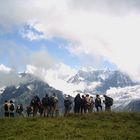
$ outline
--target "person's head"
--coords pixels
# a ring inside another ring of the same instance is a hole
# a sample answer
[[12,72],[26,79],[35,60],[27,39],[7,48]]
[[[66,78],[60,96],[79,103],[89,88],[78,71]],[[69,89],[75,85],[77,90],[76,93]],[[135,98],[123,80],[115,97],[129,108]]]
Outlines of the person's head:
[[108,96],[104,94],[103,96],[106,97]]
[[98,99],[99,95],[99,94],[97,94],[96,96]]
[[68,95],[68,99],[69,98],[72,96]]
[[83,98],[86,96],[82,95],[82,99]]
[[89,97],[89,94],[86,94],[86,97]]
[[6,103],[9,101],[5,100],[5,104]]
[[12,99],[11,101],[10,99],[10,103],[13,103]]
[[53,92],[53,96],[56,96],[55,92],[54,94]]
[[80,97],[80,94],[78,92],[77,96]]
[[48,94],[46,94],[45,97],[48,97]]

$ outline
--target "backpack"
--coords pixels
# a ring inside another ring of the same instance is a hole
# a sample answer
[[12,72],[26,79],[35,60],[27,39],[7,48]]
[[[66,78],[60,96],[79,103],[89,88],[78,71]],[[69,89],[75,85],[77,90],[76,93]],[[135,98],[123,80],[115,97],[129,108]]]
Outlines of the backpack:
[[31,101],[30,105],[32,106],[37,105],[38,105],[38,103],[40,100],[36,95]]
[[58,102],[58,98],[54,96],[50,96],[49,99],[49,105],[54,105]]
[[64,106],[69,107],[71,105],[71,101],[67,99],[65,99],[64,102]]
[[8,104],[6,102],[4,105],[4,110],[7,111],[8,111]]
[[96,98],[95,101],[95,105],[101,105],[101,99],[100,98]]
[[20,110],[23,111],[23,107],[24,106],[20,105]]
[[19,113],[20,113],[20,106],[18,105],[16,109],[16,112]]
[[31,106],[27,106],[27,112],[31,113],[32,111],[32,110]]
[[45,106],[47,105],[47,101],[48,102],[46,97],[43,97],[42,101],[42,105]]
[[13,104],[10,104],[9,110],[12,111],[14,111],[15,108]]
[[56,103],[58,102],[58,98],[56,96],[52,97],[55,99],[53,99],[55,104]]
[[108,97],[108,104],[107,102],[108,106],[112,106],[113,104],[113,99],[110,97]]
[[31,101],[30,106],[34,106],[35,105],[35,101],[34,97]]

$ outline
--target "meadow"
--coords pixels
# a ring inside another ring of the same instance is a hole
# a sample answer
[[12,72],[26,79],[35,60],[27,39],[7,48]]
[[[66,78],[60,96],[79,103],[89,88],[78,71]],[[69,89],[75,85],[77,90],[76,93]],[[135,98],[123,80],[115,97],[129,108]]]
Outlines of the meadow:
[[22,118],[18,117],[12,118],[0,118],[0,140],[140,140],[140,113],[128,113],[124,112],[118,113],[109,113],[103,112],[101,113],[95,113],[80,115],[82,114],[70,114],[69,116],[65,117],[61,116],[61,117],[52,118],[42,117],[28,117]]

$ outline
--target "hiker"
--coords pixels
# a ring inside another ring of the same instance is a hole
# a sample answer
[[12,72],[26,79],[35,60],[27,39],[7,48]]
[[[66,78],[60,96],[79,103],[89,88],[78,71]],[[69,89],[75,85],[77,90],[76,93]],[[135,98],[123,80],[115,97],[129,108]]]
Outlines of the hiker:
[[53,95],[49,97],[49,100],[50,104],[49,102],[50,110],[50,116],[53,117],[53,116],[57,116],[59,111],[58,108],[58,98],[54,92]]
[[5,117],[9,117],[9,104],[7,100],[5,100],[4,107],[4,115]]
[[46,94],[45,97],[42,98],[43,112],[44,117],[47,116],[48,117],[50,110],[50,103],[48,94]]
[[75,98],[74,99],[74,113],[80,113],[81,105],[81,99],[80,94],[77,94]]
[[111,107],[113,104],[113,99],[112,98],[107,96],[108,95],[103,95],[105,99],[103,102],[105,105],[105,111],[107,111],[111,112]]
[[95,106],[98,113],[99,111],[99,107],[101,110],[102,111],[101,99],[99,95],[97,93],[95,101]]
[[27,110],[27,115],[28,117],[32,115],[30,114],[33,114],[33,110],[31,106],[27,106],[26,109],[27,109],[26,112]]
[[31,101],[30,105],[33,109],[33,116],[35,117],[37,114],[40,100],[40,99],[37,95],[33,97]]
[[82,95],[81,100],[81,109],[80,107],[81,111],[81,115],[83,113],[86,113],[86,99],[84,95]]
[[10,100],[9,108],[10,116],[10,117],[14,117],[15,106],[12,100]]
[[41,118],[43,115],[43,108],[44,110],[42,103],[40,101],[38,104],[38,108]]
[[69,114],[72,107],[71,108],[72,103],[70,95],[66,96],[66,98],[64,100],[64,105],[65,109],[64,116],[68,115]]
[[16,110],[16,114],[17,112],[18,116],[20,116],[24,117],[23,112],[23,106],[24,105],[20,104],[18,106],[17,104]]
[[90,96],[90,100],[89,111],[90,113],[93,112],[94,104],[95,104],[92,96]]
[[85,113],[89,112],[90,106],[90,97],[88,93],[85,98],[86,101],[85,106]]

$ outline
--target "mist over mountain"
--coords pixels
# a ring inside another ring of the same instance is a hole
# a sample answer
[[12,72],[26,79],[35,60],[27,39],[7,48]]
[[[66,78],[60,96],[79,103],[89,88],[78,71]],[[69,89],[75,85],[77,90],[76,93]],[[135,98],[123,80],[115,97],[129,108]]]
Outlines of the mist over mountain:
[[[26,107],[30,102],[31,98],[35,95],[38,95],[41,99],[47,92],[50,96],[51,95],[55,92],[59,99],[59,103],[60,111],[62,111],[64,107],[63,105],[64,95],[64,94],[68,94],[74,97],[77,93],[84,94],[89,94],[93,96],[95,99],[95,95],[98,94],[103,95],[101,94],[106,94],[114,99],[114,103],[113,108],[116,111],[121,111],[125,110],[130,111],[140,111],[138,106],[140,101],[139,97],[140,87],[139,83],[134,81],[126,74],[120,71],[116,70],[117,71],[105,70],[98,70],[92,69],[86,70],[81,69],[76,72],[76,74],[72,75],[68,75],[67,79],[65,75],[63,80],[63,76],[61,76],[61,81],[66,84],[60,86],[65,88],[64,92],[62,87],[61,89],[63,90],[58,89],[59,86],[55,87],[55,84],[50,86],[49,81],[48,83],[44,80],[32,74],[26,72],[17,74],[20,80],[21,78],[21,83],[20,81],[19,85],[4,86],[0,88],[0,105],[2,105],[3,104],[5,100],[14,100],[15,104],[21,103],[25,105]],[[66,88],[67,87],[63,87],[67,84],[68,90],[67,88],[67,93],[65,92]],[[59,83],[56,78],[56,82],[53,78],[53,82]],[[50,76],[48,80],[48,81],[51,80]],[[70,92],[69,88],[71,88]]]

